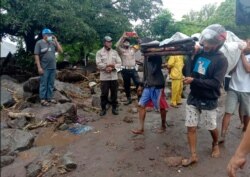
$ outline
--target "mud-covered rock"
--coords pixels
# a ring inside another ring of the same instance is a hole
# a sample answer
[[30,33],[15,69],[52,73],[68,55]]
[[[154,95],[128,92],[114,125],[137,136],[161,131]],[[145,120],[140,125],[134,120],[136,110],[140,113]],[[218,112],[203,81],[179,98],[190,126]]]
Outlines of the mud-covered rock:
[[23,85],[23,89],[25,92],[38,93],[39,93],[39,87],[40,81],[40,77],[38,76],[39,77],[35,77],[29,78],[26,82],[25,81]]
[[10,165],[12,162],[13,164],[14,158],[13,156],[1,156],[0,160],[1,158],[1,168],[5,166]]
[[15,151],[22,151],[28,149],[33,145],[34,139],[34,135],[33,135],[29,132],[17,129],[4,129],[2,130],[1,131],[1,154],[8,153]]

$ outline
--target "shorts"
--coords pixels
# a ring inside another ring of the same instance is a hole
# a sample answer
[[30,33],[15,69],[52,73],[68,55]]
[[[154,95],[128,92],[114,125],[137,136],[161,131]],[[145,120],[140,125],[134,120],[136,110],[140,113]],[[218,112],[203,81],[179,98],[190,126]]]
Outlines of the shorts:
[[217,117],[217,113],[216,109],[210,110],[204,110],[198,109],[194,106],[192,105],[188,105],[187,103],[186,108],[186,115],[185,126],[190,127],[197,127],[198,125],[202,126],[208,130],[213,130],[217,128],[217,123],[216,119]]
[[167,103],[165,94],[163,89],[158,89],[154,87],[147,87],[143,89],[142,95],[139,101],[139,105],[145,107],[154,107],[158,110],[161,109],[165,109],[165,111],[168,107],[168,105]]
[[237,112],[236,108],[239,103],[240,111],[241,115],[246,116],[250,116],[250,93],[248,92],[240,92],[230,89],[229,90],[227,93],[227,96],[225,104],[225,112],[231,114],[232,114],[236,111]]

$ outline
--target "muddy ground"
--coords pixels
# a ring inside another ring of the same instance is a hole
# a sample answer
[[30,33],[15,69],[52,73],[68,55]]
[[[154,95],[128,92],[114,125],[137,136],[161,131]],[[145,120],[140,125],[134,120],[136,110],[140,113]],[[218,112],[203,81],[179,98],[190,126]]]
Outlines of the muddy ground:
[[[77,135],[73,135],[66,131],[60,131],[54,132],[49,128],[45,128],[38,136],[35,143],[38,146],[51,144],[56,147],[55,152],[65,152],[69,151],[73,153],[74,160],[78,165],[77,169],[69,173],[59,176],[80,177],[133,177],[135,176],[142,177],[226,177],[226,166],[231,156],[234,152],[239,142],[242,135],[241,130],[236,128],[239,124],[239,120],[238,116],[234,116],[231,121],[229,133],[225,144],[221,146],[221,156],[217,159],[210,158],[212,140],[209,132],[202,128],[198,129],[198,140],[197,151],[199,158],[199,163],[185,168],[180,166],[174,167],[169,167],[166,162],[167,157],[188,157],[189,152],[186,135],[186,129],[184,125],[185,103],[180,108],[169,108],[167,116],[167,121],[168,125],[166,133],[159,134],[155,131],[160,124],[160,113],[153,111],[147,113],[146,118],[145,135],[134,136],[129,131],[137,126],[137,122],[138,114],[130,113],[130,109],[136,106],[135,102],[128,106],[120,105],[120,114],[117,116],[112,115],[111,110],[103,117],[99,120],[94,122],[89,122],[88,125],[93,126],[94,130],[86,134]],[[250,158],[248,158],[248,163],[243,170],[240,171],[238,177],[250,177]],[[224,100],[225,94],[220,102],[218,124],[220,129],[223,110]],[[125,116],[132,118],[133,123],[127,123],[123,121]]]

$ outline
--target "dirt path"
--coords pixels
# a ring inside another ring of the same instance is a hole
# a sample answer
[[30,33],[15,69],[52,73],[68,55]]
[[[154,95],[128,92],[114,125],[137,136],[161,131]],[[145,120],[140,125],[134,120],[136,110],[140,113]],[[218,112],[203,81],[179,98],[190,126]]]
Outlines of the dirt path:
[[[229,132],[226,143],[221,148],[221,157],[214,159],[210,157],[211,145],[211,138],[208,132],[201,127],[198,131],[198,144],[197,149],[199,157],[199,163],[187,168],[179,167],[168,167],[165,161],[166,157],[181,156],[183,157],[188,156],[188,148],[186,136],[186,129],[184,126],[185,104],[177,109],[171,107],[167,115],[168,124],[173,124],[167,128],[166,134],[157,134],[155,130],[160,124],[160,114],[153,111],[147,113],[146,122],[146,128],[145,135],[135,136],[130,133],[130,130],[136,127],[137,123],[137,114],[128,113],[128,110],[136,105],[125,106],[121,106],[120,116],[112,116],[110,109],[106,116],[95,122],[88,123],[96,129],[84,135],[80,135],[73,141],[59,148],[58,151],[69,151],[73,153],[74,159],[78,165],[77,169],[64,176],[77,177],[85,176],[88,177],[133,177],[135,176],[142,177],[226,177],[226,166],[237,145],[242,134],[240,130],[235,128],[239,123],[238,117],[234,116],[231,123]],[[245,167],[245,169],[240,172],[238,177],[250,177],[250,158],[248,163]],[[134,123],[127,123],[122,120],[126,116],[134,117]],[[218,118],[219,128],[221,124],[221,118]],[[224,112],[222,106],[220,112]]]

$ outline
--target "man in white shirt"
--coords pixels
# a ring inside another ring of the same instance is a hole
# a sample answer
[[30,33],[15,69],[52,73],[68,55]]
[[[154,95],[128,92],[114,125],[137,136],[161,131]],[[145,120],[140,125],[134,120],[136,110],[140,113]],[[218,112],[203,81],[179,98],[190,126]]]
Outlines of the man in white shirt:
[[117,71],[121,66],[121,60],[117,52],[118,51],[113,50],[112,47],[112,38],[108,36],[104,36],[104,47],[98,51],[97,50],[96,57],[96,63],[97,67],[100,71],[100,76],[101,86],[100,84],[101,92],[101,107],[102,109],[100,113],[100,116],[104,116],[106,113],[106,106],[108,102],[108,98],[109,92],[110,90],[111,96],[112,112],[115,116],[119,114],[117,109],[118,101],[117,103],[118,82],[118,78]]
[[227,132],[230,121],[231,116],[234,112],[236,109],[237,105],[240,105],[239,111],[240,113],[243,117],[243,121],[244,125],[243,130],[244,133],[246,129],[250,118],[250,67],[250,39],[246,41],[248,46],[244,49],[243,49],[235,71],[232,74],[231,80],[229,84],[229,90],[227,94],[227,97],[225,105],[225,113],[222,122],[221,136],[220,143],[222,143],[225,141],[225,137]]

